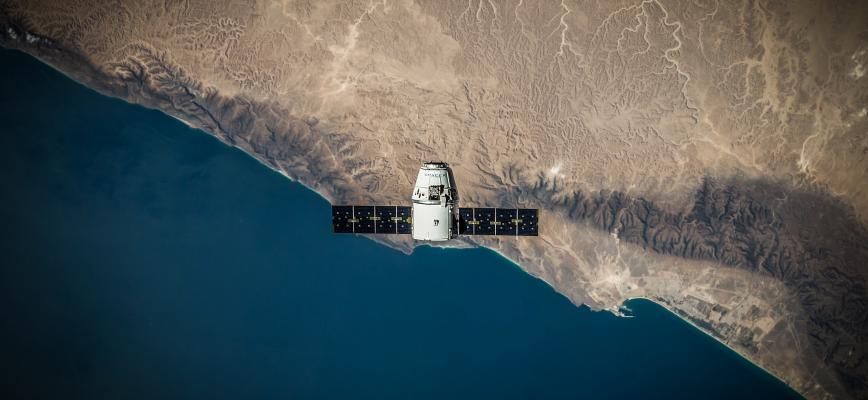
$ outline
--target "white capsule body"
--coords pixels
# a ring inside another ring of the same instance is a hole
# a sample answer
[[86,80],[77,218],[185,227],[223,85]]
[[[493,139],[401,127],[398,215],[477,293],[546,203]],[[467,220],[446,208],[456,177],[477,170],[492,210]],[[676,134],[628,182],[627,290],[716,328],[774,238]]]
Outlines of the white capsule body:
[[412,208],[412,237],[417,240],[432,241],[443,241],[451,239],[453,234],[455,193],[447,164],[440,162],[425,162],[420,168],[411,198],[413,203]]

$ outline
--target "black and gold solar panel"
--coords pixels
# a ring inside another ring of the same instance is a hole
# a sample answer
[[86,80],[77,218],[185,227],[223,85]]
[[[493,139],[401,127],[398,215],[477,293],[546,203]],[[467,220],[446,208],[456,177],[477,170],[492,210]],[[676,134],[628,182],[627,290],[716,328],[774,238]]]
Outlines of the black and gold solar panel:
[[399,219],[397,222],[398,226],[397,229],[399,234],[412,234],[412,221],[411,212],[412,208],[408,206],[397,206],[397,216]]
[[509,236],[538,236],[538,209],[492,208],[458,208],[457,231],[459,235],[486,235]]
[[458,235],[475,235],[475,227],[477,222],[474,217],[474,208],[459,208],[459,215],[457,224],[458,228]]
[[495,227],[495,234],[499,236],[516,235],[516,209],[506,208],[496,208],[496,219],[497,223]]
[[475,208],[475,218],[478,223],[475,228],[475,235],[496,235],[496,217],[495,208]]
[[[457,235],[534,236],[538,236],[538,209],[490,208],[459,208],[456,224]],[[412,234],[412,207],[406,206],[340,206],[332,206],[332,227],[334,233],[389,234]]]
[[354,233],[375,233],[375,220],[371,218],[374,217],[374,206],[354,206],[354,218],[356,221],[354,229]]
[[332,206],[332,225],[334,233],[354,233],[353,221],[353,206]]
[[396,206],[375,206],[375,215],[376,219],[375,223],[376,233],[381,234],[397,234]]
[[538,209],[518,209],[517,216],[518,216],[517,235],[522,236],[538,236]]

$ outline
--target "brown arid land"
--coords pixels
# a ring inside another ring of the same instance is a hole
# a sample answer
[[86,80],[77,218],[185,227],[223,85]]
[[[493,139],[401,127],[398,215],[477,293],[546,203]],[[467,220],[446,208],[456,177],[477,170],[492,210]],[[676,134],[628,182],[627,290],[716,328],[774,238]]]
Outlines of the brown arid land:
[[[0,0],[0,44],[30,53],[97,91],[162,111],[210,133],[337,203],[406,203],[421,160],[447,160],[455,171],[462,207],[491,205],[542,208],[539,238],[467,237],[460,244],[485,246],[497,250],[577,304],[614,311],[628,298],[646,296],[682,316],[811,398],[868,398],[868,115],[868,4],[852,1],[493,0],[427,1],[104,1]],[[410,252],[415,244],[406,239],[379,238],[384,243]]]

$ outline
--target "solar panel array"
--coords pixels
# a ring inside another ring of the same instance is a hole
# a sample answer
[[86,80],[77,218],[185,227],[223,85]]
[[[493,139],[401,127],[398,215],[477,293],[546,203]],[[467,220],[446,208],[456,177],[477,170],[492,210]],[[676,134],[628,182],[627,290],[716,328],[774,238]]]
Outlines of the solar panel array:
[[510,236],[538,236],[538,209],[492,208],[459,208],[458,235],[487,235]]
[[411,207],[407,206],[354,206],[341,205],[332,207],[332,222],[333,232],[340,233],[383,234],[410,234],[412,226],[411,222]]
[[[332,225],[334,233],[387,234],[411,234],[412,229],[411,206],[361,206],[339,205],[332,207]],[[492,208],[459,208],[457,225],[457,235],[534,236],[538,236],[538,209]]]

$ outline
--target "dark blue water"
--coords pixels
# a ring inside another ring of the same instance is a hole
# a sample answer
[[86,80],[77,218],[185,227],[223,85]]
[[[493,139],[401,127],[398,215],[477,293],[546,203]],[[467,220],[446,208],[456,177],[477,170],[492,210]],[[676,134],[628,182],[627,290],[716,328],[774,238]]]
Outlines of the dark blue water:
[[564,298],[490,251],[421,249],[409,257],[359,237],[331,235],[329,205],[312,192],[264,168],[240,152],[163,115],[96,94],[23,54],[0,50],[0,220],[2,225],[0,288],[0,332],[3,348],[2,398],[172,399],[305,398],[783,398],[796,396],[781,383],[649,301],[630,302],[636,318],[626,319],[575,307]]

